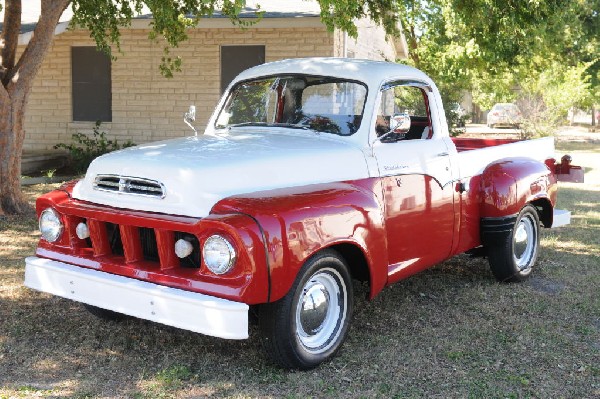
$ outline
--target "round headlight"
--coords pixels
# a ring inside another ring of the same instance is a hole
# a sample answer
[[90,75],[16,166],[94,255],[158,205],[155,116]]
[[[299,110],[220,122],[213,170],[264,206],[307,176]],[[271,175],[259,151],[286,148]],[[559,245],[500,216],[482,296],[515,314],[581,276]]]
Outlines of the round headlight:
[[42,236],[46,241],[50,242],[54,242],[59,239],[63,231],[63,224],[61,219],[59,215],[55,210],[51,208],[47,208],[40,214],[39,223],[39,228]]
[[219,235],[213,235],[208,238],[204,244],[203,249],[203,258],[204,262],[211,272],[221,275],[230,271],[234,264],[236,259],[236,254],[234,248],[228,240]]

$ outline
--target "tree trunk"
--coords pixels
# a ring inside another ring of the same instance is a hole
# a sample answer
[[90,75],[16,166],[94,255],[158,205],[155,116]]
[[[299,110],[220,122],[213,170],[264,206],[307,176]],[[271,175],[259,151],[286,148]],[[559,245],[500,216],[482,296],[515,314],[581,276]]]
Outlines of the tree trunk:
[[21,172],[21,157],[24,138],[24,125],[23,127],[25,102],[21,99],[11,100],[0,103],[0,216],[2,213],[11,214],[19,214],[26,213],[32,210],[22,195],[20,182]]
[[24,115],[28,98],[32,88],[34,79],[48,51],[54,36],[54,31],[61,15],[71,0],[41,0],[41,13],[32,38],[15,64],[21,17],[21,0],[7,0],[3,30],[0,34],[0,189],[0,215],[7,214],[23,214],[32,210],[23,197],[20,186],[22,149],[25,136],[24,125]]

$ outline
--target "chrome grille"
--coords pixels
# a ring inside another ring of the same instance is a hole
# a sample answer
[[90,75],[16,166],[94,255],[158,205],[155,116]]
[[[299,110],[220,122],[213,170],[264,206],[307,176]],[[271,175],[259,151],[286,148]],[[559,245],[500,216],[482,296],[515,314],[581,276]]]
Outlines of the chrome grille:
[[118,193],[140,195],[161,198],[166,197],[166,190],[164,185],[157,181],[148,179],[115,175],[96,175],[93,186],[95,190],[114,192]]

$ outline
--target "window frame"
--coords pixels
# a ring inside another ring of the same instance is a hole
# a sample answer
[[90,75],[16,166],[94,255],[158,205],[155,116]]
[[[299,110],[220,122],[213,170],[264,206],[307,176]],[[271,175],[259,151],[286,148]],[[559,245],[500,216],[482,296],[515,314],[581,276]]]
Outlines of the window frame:
[[426,139],[418,138],[420,139],[402,139],[392,142],[399,142],[418,140],[429,140],[433,138],[435,134],[432,112],[430,101],[431,100],[429,94],[433,93],[433,89],[431,85],[423,81],[412,79],[401,79],[397,80],[393,80],[386,82],[381,85],[374,109],[375,110],[373,117],[373,122],[369,132],[369,136],[374,135],[377,141],[379,140],[379,136],[376,131],[377,127],[377,118],[379,109],[384,91],[393,89],[399,86],[409,87],[413,87],[420,90],[425,104],[425,109],[427,113],[427,123],[426,127],[429,127],[430,131]]

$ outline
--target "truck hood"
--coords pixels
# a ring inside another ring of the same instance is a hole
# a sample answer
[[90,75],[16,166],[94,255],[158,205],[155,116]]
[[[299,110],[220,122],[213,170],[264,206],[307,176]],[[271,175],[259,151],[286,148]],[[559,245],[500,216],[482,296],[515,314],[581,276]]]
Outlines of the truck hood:
[[[353,145],[324,135],[293,134],[254,131],[217,136],[207,136],[189,137],[141,145],[101,156],[92,162],[84,178],[74,187],[73,198],[114,207],[196,217],[205,217],[217,201],[232,195],[249,193],[257,191],[319,183],[359,179],[368,177],[368,171],[364,155],[360,149]],[[141,194],[128,188],[149,180],[153,186],[162,188],[162,193]],[[98,175],[112,181],[114,186],[105,191],[102,187],[95,187]]]

